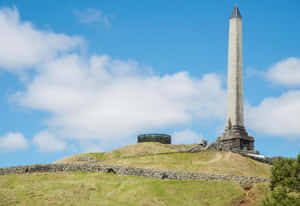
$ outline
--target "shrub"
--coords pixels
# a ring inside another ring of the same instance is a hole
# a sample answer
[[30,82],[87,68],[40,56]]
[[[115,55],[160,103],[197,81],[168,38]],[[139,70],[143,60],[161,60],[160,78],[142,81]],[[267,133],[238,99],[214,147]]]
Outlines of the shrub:
[[271,195],[265,198],[263,202],[263,206],[300,206],[300,152],[297,159],[287,158],[282,158],[275,162],[272,171],[270,188],[271,190]]

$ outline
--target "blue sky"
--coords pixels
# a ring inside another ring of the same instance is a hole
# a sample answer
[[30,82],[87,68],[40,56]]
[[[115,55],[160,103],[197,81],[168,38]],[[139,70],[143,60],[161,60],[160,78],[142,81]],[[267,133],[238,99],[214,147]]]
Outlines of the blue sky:
[[229,17],[236,2],[243,17],[243,36],[245,123],[248,132],[255,137],[255,148],[267,156],[284,156],[295,157],[300,149],[300,51],[300,3],[296,0],[292,0],[287,3],[279,1],[179,1],[91,1],[23,1],[1,0],[0,7],[0,90],[0,167],[23,164],[48,163],[69,155],[91,151],[107,151],[126,145],[135,143],[137,134],[151,132],[163,132],[172,134],[174,143],[194,143],[203,138],[211,142],[222,133],[225,123],[227,56]]

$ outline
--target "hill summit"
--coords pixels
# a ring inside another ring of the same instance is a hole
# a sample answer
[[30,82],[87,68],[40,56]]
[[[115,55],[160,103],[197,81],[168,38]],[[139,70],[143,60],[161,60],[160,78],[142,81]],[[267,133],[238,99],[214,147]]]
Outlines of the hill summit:
[[227,174],[249,176],[254,176],[269,177],[271,166],[248,158],[236,153],[216,151],[203,151],[196,153],[184,152],[186,151],[195,146],[196,145],[174,145],[148,142],[146,143],[140,143],[127,146],[109,152],[93,153],[86,153],[64,158],[53,163],[56,164],[82,164],[91,163],[105,165],[110,165],[129,166],[145,168],[153,168],[167,170],[173,170],[208,173],[213,174]]

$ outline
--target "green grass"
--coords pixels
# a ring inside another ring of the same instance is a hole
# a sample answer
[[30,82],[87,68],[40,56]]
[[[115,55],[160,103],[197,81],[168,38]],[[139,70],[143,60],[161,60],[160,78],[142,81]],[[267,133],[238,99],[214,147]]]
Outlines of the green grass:
[[[202,181],[171,181],[148,178],[119,176],[111,174],[93,173],[81,173],[76,172],[72,173],[44,173],[0,176],[0,205],[66,205],[106,205],[119,206],[126,205],[131,206],[135,205],[142,206],[149,206],[153,205],[158,206],[168,205],[177,206],[201,205],[222,206],[234,205],[245,197],[243,188],[238,183],[230,182]],[[262,186],[258,192],[263,193],[267,190]],[[256,195],[254,190],[253,195]]]
[[[247,192],[247,197],[242,185],[235,182],[197,181],[176,181],[162,180],[150,178],[118,176],[113,174],[91,173],[84,173],[75,172],[71,173],[44,173],[12,175],[0,176],[0,206],[18,205],[22,206],[29,205],[83,205],[108,205],[117,206],[128,205],[149,206],[153,205],[157,206],[178,205],[186,206],[190,205],[221,206],[236,206],[245,201],[247,205],[258,206],[265,193],[269,193],[268,184],[264,183],[255,185],[251,185],[251,190]],[[226,152],[207,151],[196,153],[178,153],[158,155],[152,155],[156,153],[173,152],[187,149],[194,145],[165,145],[157,143],[143,143],[132,145],[108,152],[102,153],[93,153],[81,154],[65,158],[55,163],[87,163],[84,161],[77,161],[78,157],[88,156],[98,160],[106,160],[98,164],[122,165],[151,168],[200,172],[220,174],[230,174],[252,176],[260,176],[269,177],[270,173],[270,166],[253,160],[234,153]],[[146,155],[141,157],[127,158],[127,156]]]
[[148,168],[155,168],[167,170],[175,170],[188,171],[209,173],[218,174],[230,174],[248,176],[255,176],[270,177],[270,166],[253,160],[234,153],[226,152],[204,151],[199,153],[181,153],[158,155],[151,155],[139,157],[122,159],[118,159],[105,161],[100,164],[115,165],[122,165],[139,167]]
[[254,186],[249,192],[249,198],[253,200],[251,206],[261,206],[261,202],[264,197],[269,194],[270,194],[270,188],[269,183],[261,183],[263,184],[258,184],[254,185]]
[[105,154],[104,152],[100,153],[86,153],[85,155],[89,157],[95,158],[96,161],[104,160],[106,155]]
[[[140,143],[138,144],[131,145],[118,149],[103,153],[93,153],[81,154],[65,158],[54,163],[88,163],[84,161],[77,161],[78,157],[86,156],[95,158],[96,161],[103,160],[98,164],[114,165],[131,166],[147,168],[154,168],[168,170],[175,170],[221,174],[228,174],[250,176],[254,176],[269,177],[271,166],[231,152],[207,151],[196,153],[179,153],[156,155],[152,155],[158,153],[174,152],[187,149],[194,145],[172,145],[156,143]],[[137,155],[146,155],[144,156],[127,158],[129,156],[135,156]]]
[[185,145],[183,144],[181,145],[163,144],[151,142],[147,142],[145,143],[140,143],[126,146],[119,149],[118,149],[103,153],[86,153],[64,158],[55,162],[56,163],[83,163],[82,161],[78,161],[76,160],[80,157],[86,156],[94,158],[97,161],[116,158],[120,158],[130,156],[143,155],[159,153],[176,152],[180,151],[185,150],[195,145]]

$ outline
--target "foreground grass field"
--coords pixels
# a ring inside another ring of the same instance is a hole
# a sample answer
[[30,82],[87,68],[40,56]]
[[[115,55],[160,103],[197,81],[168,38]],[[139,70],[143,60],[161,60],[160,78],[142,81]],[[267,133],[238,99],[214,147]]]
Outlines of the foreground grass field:
[[[199,172],[219,174],[228,174],[250,176],[255,176],[270,177],[270,170],[271,166],[234,153],[228,152],[206,151],[195,153],[180,153],[157,155],[152,155],[158,153],[183,151],[195,145],[171,145],[156,143],[140,143],[138,144],[130,145],[113,151],[102,153],[90,153],[77,155],[65,158],[54,163],[87,163],[82,161],[78,161],[78,158],[86,156],[93,158],[97,161],[103,161],[98,164],[114,165],[131,166],[149,168],[154,168],[168,170],[175,170]],[[129,156],[135,156],[137,155],[147,155],[145,156],[125,158]]]
[[189,206],[189,205],[234,206],[241,205],[240,202],[248,202],[248,205],[258,205],[263,195],[267,190],[266,184],[260,184],[256,185],[248,193],[250,197],[245,197],[245,192],[242,186],[234,182],[196,181],[168,181],[149,178],[116,176],[112,174],[90,173],[77,173],[50,173],[34,174],[14,175],[0,176],[0,205],[31,205],[72,205],[77,206],[82,205],[102,205],[131,206],[133,205],[146,206],[156,205],[154,206],[172,205]]
[[[0,206],[13,205],[75,205],[110,205],[114,206],[125,205],[131,206],[135,205],[142,206],[186,205],[237,206],[258,206],[265,193],[269,192],[267,183],[252,185],[243,185],[233,182],[199,181],[172,181],[138,177],[118,176],[113,174],[91,173],[84,173],[74,172],[72,173],[46,173],[11,175],[0,176]],[[227,152],[205,151],[197,153],[176,153],[155,155],[158,153],[162,153],[183,151],[195,145],[165,145],[157,143],[141,143],[127,146],[113,151],[102,153],[94,153],[80,154],[57,161],[54,163],[72,163],[74,164],[101,161],[96,164],[118,165],[122,165],[170,170],[175,170],[190,171],[221,174],[230,174],[250,176],[258,176],[269,177],[270,173],[270,166],[250,159],[234,153]],[[79,159],[84,157],[89,157],[88,161]]]

